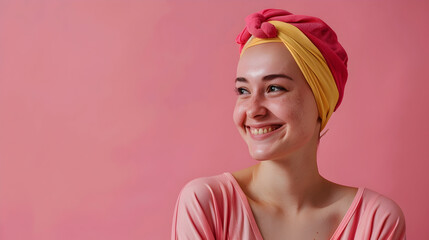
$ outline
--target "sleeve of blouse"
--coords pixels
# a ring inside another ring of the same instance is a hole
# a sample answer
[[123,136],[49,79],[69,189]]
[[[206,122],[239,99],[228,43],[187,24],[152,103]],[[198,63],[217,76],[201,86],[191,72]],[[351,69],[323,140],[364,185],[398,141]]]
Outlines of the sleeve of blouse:
[[173,219],[171,239],[174,240],[199,240],[197,239],[206,240],[215,240],[215,230],[214,223],[216,222],[215,215],[215,199],[210,185],[205,183],[203,179],[195,179],[186,184],[181,191],[176,203]]
[[373,214],[371,214],[370,219],[372,219],[372,230],[371,239],[378,240],[406,240],[406,235],[405,218],[403,213],[400,207],[392,200],[388,198],[383,196],[379,196],[377,200],[373,202]]

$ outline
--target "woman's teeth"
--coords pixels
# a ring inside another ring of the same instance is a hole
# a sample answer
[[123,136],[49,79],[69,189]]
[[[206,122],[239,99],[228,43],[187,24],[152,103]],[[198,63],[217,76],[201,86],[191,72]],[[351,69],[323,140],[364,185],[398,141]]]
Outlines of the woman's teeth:
[[255,135],[259,135],[267,133],[272,131],[275,129],[272,127],[268,127],[264,128],[251,128],[250,130],[251,134]]

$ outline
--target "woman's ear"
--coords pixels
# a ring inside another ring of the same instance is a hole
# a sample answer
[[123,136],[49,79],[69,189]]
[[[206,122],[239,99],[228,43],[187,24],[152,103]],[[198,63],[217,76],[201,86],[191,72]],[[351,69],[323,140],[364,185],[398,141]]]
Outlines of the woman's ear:
[[318,139],[320,142],[320,138],[327,132],[325,130],[325,133],[321,134],[321,125],[322,121],[320,117],[318,117],[317,122],[318,122],[319,130],[319,135]]
[[[323,133],[322,134],[320,129],[319,131],[320,132],[319,135],[319,140],[320,142],[320,138],[324,136],[328,131],[330,129],[325,129]],[[321,129],[321,120],[319,116],[318,121],[319,123],[320,121],[320,127]]]

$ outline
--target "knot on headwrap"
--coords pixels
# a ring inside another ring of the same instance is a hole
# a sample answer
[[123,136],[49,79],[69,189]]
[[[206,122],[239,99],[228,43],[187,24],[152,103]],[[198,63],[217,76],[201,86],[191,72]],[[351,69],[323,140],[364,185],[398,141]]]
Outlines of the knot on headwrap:
[[266,22],[266,17],[263,15],[259,13],[255,13],[246,17],[246,25],[249,32],[251,34],[256,37],[261,38],[273,38],[277,36],[277,30],[274,25],[268,22]]
[[259,38],[272,38],[276,37],[278,32],[274,25],[273,25],[267,21],[271,20],[275,20],[274,17],[278,17],[282,16],[291,15],[291,13],[284,10],[278,9],[265,9],[260,12],[251,14],[245,18],[246,26],[244,30],[236,37],[236,42],[240,44],[240,52],[245,44],[252,35]]
[[341,103],[348,74],[347,69],[347,63],[348,59],[347,54],[344,49],[338,41],[335,32],[324,22],[320,19],[315,17],[300,15],[295,15],[284,10],[276,9],[265,9],[259,12],[249,15],[246,19],[246,26],[241,33],[237,36],[236,41],[240,46],[240,52],[252,46],[267,42],[283,42],[291,53],[304,75],[311,88],[317,104],[319,112],[319,116],[322,120],[321,130],[324,128],[331,115],[338,107]]

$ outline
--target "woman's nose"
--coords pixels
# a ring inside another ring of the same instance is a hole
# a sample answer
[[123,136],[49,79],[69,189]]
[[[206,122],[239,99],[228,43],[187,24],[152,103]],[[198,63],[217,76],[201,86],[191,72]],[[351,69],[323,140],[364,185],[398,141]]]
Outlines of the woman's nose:
[[263,97],[259,96],[255,94],[250,99],[248,106],[247,112],[247,116],[251,118],[259,118],[264,116],[267,114],[267,110],[264,104],[264,102]]

